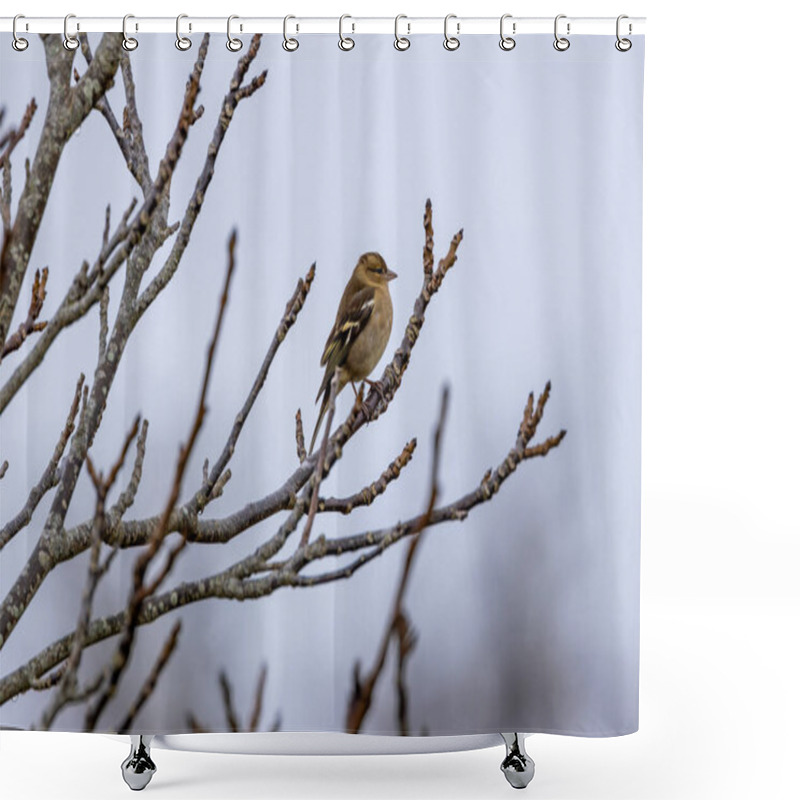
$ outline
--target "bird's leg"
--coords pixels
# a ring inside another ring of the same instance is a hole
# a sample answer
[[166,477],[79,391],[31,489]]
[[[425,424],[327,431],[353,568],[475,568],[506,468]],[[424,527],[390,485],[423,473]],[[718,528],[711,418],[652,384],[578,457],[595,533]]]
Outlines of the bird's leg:
[[385,396],[382,385],[380,381],[374,381],[365,377],[364,382],[370,386],[370,387],[378,392],[384,405],[389,404]]
[[355,398],[355,410],[359,411],[363,402],[363,382],[357,391],[354,381],[350,383],[353,389]]

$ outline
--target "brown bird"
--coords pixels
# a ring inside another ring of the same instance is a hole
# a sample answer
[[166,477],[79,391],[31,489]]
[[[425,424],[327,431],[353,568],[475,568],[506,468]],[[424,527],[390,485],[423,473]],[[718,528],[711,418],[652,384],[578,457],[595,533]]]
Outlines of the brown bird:
[[313,452],[314,444],[323,419],[331,401],[332,380],[338,369],[338,393],[350,382],[355,393],[355,383],[364,380],[373,385],[367,378],[379,361],[387,345],[393,323],[393,310],[388,283],[397,277],[396,273],[388,269],[383,257],[378,252],[368,252],[361,256],[345,288],[339,305],[335,322],[326,343],[320,362],[325,371],[316,400],[323,399],[308,453]]

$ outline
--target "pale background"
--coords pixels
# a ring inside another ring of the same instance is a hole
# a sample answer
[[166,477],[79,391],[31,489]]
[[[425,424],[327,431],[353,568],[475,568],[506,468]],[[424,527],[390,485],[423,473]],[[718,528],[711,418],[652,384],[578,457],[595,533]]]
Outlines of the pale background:
[[[634,736],[600,741],[541,735],[528,741],[538,772],[529,791],[542,798],[792,798],[796,796],[797,715],[800,707],[796,637],[800,604],[795,574],[800,553],[794,496],[798,480],[798,385],[796,371],[798,264],[793,228],[797,218],[798,128],[793,104],[794,36],[800,23],[797,9],[782,3],[742,4],[706,3],[702,12],[685,0],[617,6],[573,0],[568,10],[572,15],[648,15],[645,117],[643,485],[641,730]],[[497,770],[501,749],[472,753],[406,757],[296,758],[229,757],[157,752],[159,772],[147,792],[160,785],[161,797],[398,797],[507,797],[511,791]],[[127,797],[117,769],[128,745],[79,735],[1,734],[0,753],[3,787],[11,797]],[[564,9],[555,6],[492,8],[464,0],[457,7],[434,1],[397,8],[383,4],[379,13],[556,14]],[[174,4],[141,2],[135,12],[175,14],[187,10]],[[324,4],[305,2],[286,13],[323,13]],[[354,2],[339,11],[376,13],[375,3]],[[40,2],[35,12],[66,13],[60,4]],[[99,4],[84,2],[82,13],[98,13]]]

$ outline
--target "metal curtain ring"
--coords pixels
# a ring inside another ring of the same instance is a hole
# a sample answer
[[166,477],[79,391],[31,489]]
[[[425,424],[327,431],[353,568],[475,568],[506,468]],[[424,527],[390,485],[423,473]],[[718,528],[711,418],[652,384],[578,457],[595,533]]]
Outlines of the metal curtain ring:
[[[620,33],[620,24],[623,19],[629,19],[628,15],[621,15],[617,18],[616,25],[616,39],[615,46],[618,51],[622,52],[626,52],[631,49],[632,43],[630,39],[626,38],[621,38]],[[628,25],[628,33],[632,33],[632,27],[630,23]]]
[[[181,51],[186,51],[190,49],[192,45],[191,40],[187,37],[182,36],[180,29],[181,20],[188,18],[188,14],[179,14],[176,18],[176,38],[175,47]],[[191,31],[191,24],[188,29]]]
[[292,52],[298,49],[299,45],[299,41],[295,38],[288,38],[288,24],[289,20],[293,20],[297,18],[292,15],[288,15],[284,17],[283,28],[283,41],[282,45],[283,49],[289,52]]
[[[507,51],[513,50],[516,45],[515,39],[511,36],[506,36],[504,32],[504,24],[506,19],[512,19],[512,14],[503,14],[500,19],[500,40],[499,45],[502,50]],[[516,34],[516,27],[515,23],[512,23],[512,32]]]
[[[127,35],[127,21],[135,16],[131,14],[127,14],[123,17],[122,28],[122,33],[123,37],[122,48],[129,52],[135,50],[139,44],[137,39]],[[138,24],[136,28],[138,31]]]
[[[455,36],[450,36],[448,33],[448,24],[450,19],[457,19],[456,14],[448,14],[444,19],[444,36],[443,47],[449,51],[454,51],[458,49],[460,45],[460,40]],[[460,23],[457,22],[456,27],[456,33],[460,33]]]
[[[399,21],[402,19],[407,19],[406,15],[402,14],[395,17],[395,27],[394,31],[395,35],[394,47],[399,51],[406,51],[411,45],[410,39],[405,37],[400,37],[399,32]],[[410,33],[410,23],[407,23],[407,33]]]
[[[570,41],[565,37],[559,36],[558,27],[559,20],[568,18],[565,14],[560,14],[555,17],[554,24],[554,35],[555,39],[553,47],[560,52],[566,51],[570,46]],[[570,24],[568,21],[567,26],[567,36],[570,32]]]
[[19,52],[26,50],[29,45],[28,40],[17,35],[17,23],[19,19],[25,19],[24,15],[19,14],[14,16],[12,26],[12,32],[13,36],[12,43],[12,47]]
[[[339,40],[338,45],[341,50],[345,51],[349,51],[353,49],[355,45],[355,43],[353,39],[349,37],[344,37],[343,32],[343,24],[345,19],[353,19],[349,14],[343,14],[339,20]],[[350,23],[354,32],[355,28],[354,23]]]
[[232,15],[228,17],[227,24],[227,38],[226,47],[231,52],[238,52],[244,46],[240,39],[232,37],[231,32],[231,25],[232,21],[240,18],[236,15]]
[[80,44],[78,38],[69,34],[68,29],[68,23],[70,19],[76,19],[76,14],[67,14],[64,19],[64,36],[63,45],[66,50],[73,51],[77,49]]

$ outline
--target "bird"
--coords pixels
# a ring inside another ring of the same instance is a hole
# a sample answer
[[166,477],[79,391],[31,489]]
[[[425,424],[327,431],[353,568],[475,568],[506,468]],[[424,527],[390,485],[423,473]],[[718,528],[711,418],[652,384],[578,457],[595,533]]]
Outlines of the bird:
[[381,358],[390,337],[393,320],[393,308],[388,285],[398,275],[388,268],[383,257],[378,252],[368,252],[361,255],[343,292],[334,324],[324,347],[320,363],[326,369],[315,401],[323,400],[308,452],[312,452],[323,418],[330,405],[333,378],[338,369],[337,395],[349,382],[356,392],[355,383],[361,381],[376,385],[367,378]]

